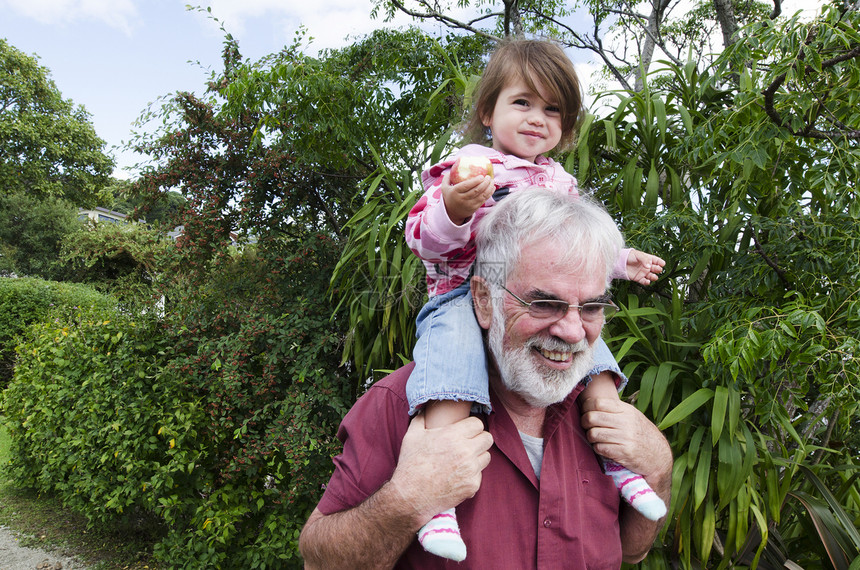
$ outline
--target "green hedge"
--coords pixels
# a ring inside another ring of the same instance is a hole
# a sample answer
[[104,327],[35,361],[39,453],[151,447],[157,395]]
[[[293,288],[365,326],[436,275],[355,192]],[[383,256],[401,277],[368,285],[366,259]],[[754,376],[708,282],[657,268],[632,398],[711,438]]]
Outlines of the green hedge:
[[93,521],[111,522],[117,515],[154,509],[160,489],[172,492],[175,485],[193,475],[194,454],[188,455],[186,441],[194,439],[193,424],[200,413],[175,380],[159,375],[167,345],[152,322],[136,322],[112,309],[84,310],[71,319],[56,319],[31,326],[27,341],[20,345],[18,363],[13,380],[2,396],[11,443],[10,473],[20,486],[57,494],[65,506],[84,512]]
[[12,376],[15,360],[15,347],[19,342],[21,333],[32,323],[44,320],[57,309],[96,306],[105,308],[115,306],[115,301],[86,285],[46,281],[34,278],[0,278],[0,390],[7,385]]
[[135,318],[112,309],[89,310],[34,325],[19,348],[19,361],[12,381],[2,396],[11,443],[10,475],[21,485],[54,494],[67,506],[84,513],[91,521],[110,524],[121,517],[159,519],[164,532],[155,548],[156,556],[170,568],[300,568],[297,540],[302,525],[319,498],[337,443],[333,436],[350,394],[332,371],[337,365],[338,337],[331,332],[331,324],[300,299],[281,314],[263,314],[244,308],[202,325],[187,326],[178,319]]

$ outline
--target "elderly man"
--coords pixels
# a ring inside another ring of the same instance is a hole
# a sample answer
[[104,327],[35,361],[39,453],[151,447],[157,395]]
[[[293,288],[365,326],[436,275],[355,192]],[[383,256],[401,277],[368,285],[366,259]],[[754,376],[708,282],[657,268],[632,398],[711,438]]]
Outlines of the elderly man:
[[[641,474],[668,505],[672,463],[671,449],[656,427],[636,409],[616,399],[588,401],[581,411],[576,401],[592,362],[592,348],[602,329],[609,271],[623,240],[611,218],[593,201],[535,189],[506,197],[483,221],[477,240],[478,259],[471,285],[477,321],[487,333],[492,411],[488,416],[474,416],[446,428],[426,429],[420,414],[409,423],[405,386],[412,365],[400,369],[372,386],[344,419],[338,434],[345,447],[322,499],[306,524],[299,543],[307,568],[618,568],[622,561],[635,562],[645,557],[660,527],[620,501],[611,479],[601,472],[597,452]],[[463,565],[424,552],[414,534],[435,514],[455,506],[469,554]]]

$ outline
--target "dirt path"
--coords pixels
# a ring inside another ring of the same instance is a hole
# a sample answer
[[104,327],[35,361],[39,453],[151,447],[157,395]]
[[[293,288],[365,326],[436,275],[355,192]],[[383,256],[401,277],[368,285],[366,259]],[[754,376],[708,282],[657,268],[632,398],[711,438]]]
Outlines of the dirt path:
[[21,546],[15,534],[7,528],[0,526],[0,570],[86,570],[87,567],[61,552],[50,552],[43,550]]

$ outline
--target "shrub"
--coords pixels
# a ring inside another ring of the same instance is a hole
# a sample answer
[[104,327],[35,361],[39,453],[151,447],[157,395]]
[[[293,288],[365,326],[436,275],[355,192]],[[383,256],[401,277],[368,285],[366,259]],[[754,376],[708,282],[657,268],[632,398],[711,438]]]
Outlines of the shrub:
[[171,363],[177,377],[185,378],[188,391],[197,394],[204,403],[206,417],[198,431],[206,447],[207,477],[199,499],[184,502],[180,500],[164,503],[163,516],[175,530],[156,550],[160,558],[180,566],[254,568],[300,566],[296,544],[302,524],[317,501],[331,467],[330,458],[338,447],[333,435],[346,406],[342,390],[325,371],[326,365],[308,367],[303,360],[326,355],[336,364],[337,347],[327,319],[316,318],[302,305],[280,315],[262,315],[251,312],[232,314],[231,327],[237,330],[201,339],[224,324],[216,319],[209,330],[188,330],[182,340],[197,349]]
[[4,388],[11,379],[15,362],[15,347],[19,341],[21,333],[32,323],[45,320],[55,309],[93,306],[104,307],[114,306],[114,300],[84,285],[46,281],[33,278],[0,278],[0,389]]
[[175,530],[157,548],[158,557],[182,567],[280,568],[301,566],[297,548],[299,530],[318,500],[331,471],[331,457],[337,450],[336,429],[352,398],[355,382],[346,369],[338,366],[343,332],[331,318],[330,309],[324,302],[328,276],[338,250],[333,242],[324,236],[309,236],[301,242],[271,242],[257,252],[252,248],[220,265],[207,286],[170,296],[174,311],[168,324],[176,343],[176,356],[169,366],[204,403],[206,419],[198,431],[206,445],[207,479],[198,501],[167,503],[162,514]]
[[355,380],[338,364],[343,334],[323,303],[326,269],[338,250],[330,239],[321,237],[271,247],[284,255],[258,255],[252,249],[225,260],[211,280],[190,289],[177,288],[169,295],[171,311],[159,321],[151,314],[135,317],[116,309],[103,308],[62,315],[56,314],[29,329],[12,382],[3,394],[12,446],[9,473],[21,485],[56,494],[61,501],[96,522],[107,523],[126,517],[158,518],[165,529],[154,553],[171,568],[268,568],[301,567],[297,546],[299,530],[318,500],[331,469],[331,456],[337,451],[336,428],[353,395]]
[[62,244],[61,258],[66,265],[70,280],[89,284],[101,291],[105,291],[130,304],[137,302],[152,303],[156,293],[158,277],[162,274],[171,272],[170,258],[173,248],[171,239],[158,231],[137,223],[122,224],[98,223],[88,225],[74,233],[67,235]]
[[177,380],[161,373],[168,343],[152,320],[135,320],[110,308],[85,311],[32,326],[24,343],[19,348],[20,358],[13,380],[3,395],[11,446],[10,474],[20,486],[56,494],[64,505],[84,513],[91,521],[112,522],[118,516],[154,512],[160,496],[194,489],[188,482],[199,475],[199,445],[195,444],[195,427],[203,413]]
[[64,280],[67,275],[66,268],[59,262],[61,243],[65,237],[78,231],[82,226],[77,214],[78,208],[65,200],[54,197],[39,197],[30,192],[3,189],[0,195],[0,272],[52,280]]

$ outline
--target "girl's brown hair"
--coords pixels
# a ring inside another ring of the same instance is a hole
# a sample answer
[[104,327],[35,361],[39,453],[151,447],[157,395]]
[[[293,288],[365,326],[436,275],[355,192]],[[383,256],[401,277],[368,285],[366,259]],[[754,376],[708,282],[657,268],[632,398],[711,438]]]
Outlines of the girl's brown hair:
[[493,53],[477,87],[473,112],[465,128],[465,138],[470,142],[485,143],[490,140],[484,121],[492,116],[500,92],[513,81],[520,79],[532,91],[539,94],[541,86],[560,108],[562,123],[562,136],[557,149],[562,150],[572,143],[578,127],[584,115],[580,83],[572,63],[558,44],[545,40],[510,39],[503,41]]

